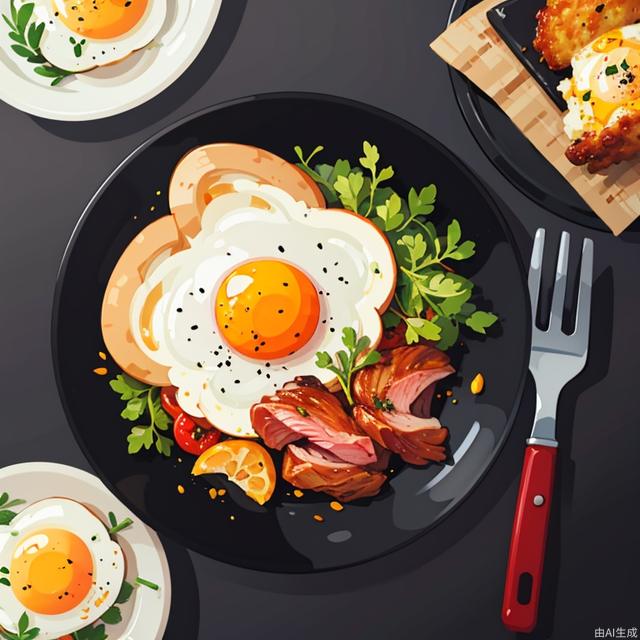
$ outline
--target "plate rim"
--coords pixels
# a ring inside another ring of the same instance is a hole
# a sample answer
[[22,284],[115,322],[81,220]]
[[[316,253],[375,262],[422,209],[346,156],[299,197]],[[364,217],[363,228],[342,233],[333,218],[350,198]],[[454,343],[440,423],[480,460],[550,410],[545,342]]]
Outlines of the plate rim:
[[[296,575],[322,573],[342,570],[374,561],[391,554],[418,541],[444,521],[466,501],[488,474],[502,451],[511,432],[523,399],[528,370],[526,364],[522,369],[514,403],[506,417],[506,426],[494,449],[494,454],[474,480],[469,490],[432,523],[405,540],[365,559],[330,567],[293,569],[273,569],[259,568],[249,563],[233,562],[214,555],[203,545],[187,542],[182,535],[167,531],[163,523],[139,515],[138,507],[118,490],[95,462],[89,449],[77,428],[62,383],[62,376],[58,359],[57,336],[62,289],[68,267],[69,260],[81,231],[93,208],[104,192],[127,164],[159,139],[191,121],[219,110],[237,105],[261,100],[286,99],[310,99],[341,104],[361,109],[397,124],[423,140],[427,140],[456,165],[486,199],[514,254],[527,309],[531,308],[524,262],[514,235],[501,208],[484,182],[474,174],[470,167],[452,151],[431,134],[405,119],[381,108],[360,101],[324,93],[303,91],[280,91],[247,95],[207,106],[164,126],[140,144],[121,161],[107,176],[86,205],[73,229],[64,251],[56,277],[50,329],[51,351],[56,386],[67,422],[78,445],[96,475],[105,486],[134,513],[159,533],[189,549],[229,566],[265,573]],[[525,313],[526,330],[524,347],[525,355],[530,351],[531,329],[531,313]]]
[[[8,477],[22,473],[37,473],[57,475],[73,479],[90,486],[103,495],[106,501],[110,501],[117,505],[122,504],[134,515],[139,518],[144,534],[148,537],[162,569],[165,574],[166,582],[163,589],[161,607],[161,614],[158,619],[158,627],[154,638],[158,640],[164,636],[168,623],[172,600],[172,592],[171,571],[164,547],[157,532],[152,528],[141,518],[104,483],[100,477],[82,469],[68,464],[49,461],[31,461],[12,464],[0,468],[0,481]],[[78,495],[64,497],[80,504],[84,502]]]
[[[26,102],[17,97],[15,92],[8,92],[0,88],[0,100],[13,108],[30,115],[52,121],[65,122],[88,122],[120,115],[138,107],[158,96],[181,77],[191,66],[202,51],[212,33],[219,16],[222,0],[205,0],[211,3],[209,7],[208,20],[199,38],[181,63],[160,82],[156,84],[148,91],[131,99],[114,106],[109,106],[89,113],[52,111],[31,102]],[[47,105],[44,93],[42,105]],[[41,89],[46,90],[50,88],[43,85]],[[12,70],[7,69],[8,73],[14,75]]]

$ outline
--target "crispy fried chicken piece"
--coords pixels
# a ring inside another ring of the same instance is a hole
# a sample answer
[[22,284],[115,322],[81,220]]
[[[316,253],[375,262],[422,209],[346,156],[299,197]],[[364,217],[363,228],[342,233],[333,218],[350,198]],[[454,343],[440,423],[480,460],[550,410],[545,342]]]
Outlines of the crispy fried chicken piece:
[[612,165],[627,160],[640,153],[640,112],[626,115],[612,125],[603,129],[600,133],[588,132],[571,144],[565,153],[567,157],[574,165],[583,165],[587,164],[589,172],[594,173],[601,171]]
[[347,502],[360,498],[376,495],[386,480],[385,474],[345,462],[327,451],[310,443],[300,446],[292,444],[288,445],[283,459],[282,474],[283,478],[294,486],[301,489],[327,493],[342,502]]
[[[446,451],[443,445],[448,435],[448,430],[442,427],[438,420],[430,416],[432,398],[436,382],[454,372],[446,355],[434,347],[427,345],[418,345],[397,348],[383,353],[379,363],[358,372],[353,382],[354,397],[357,403],[352,413],[356,424],[378,444],[401,456],[405,462],[422,466],[430,461],[442,461],[446,459]],[[412,409],[420,413],[421,417],[414,415]]]
[[547,6],[537,13],[537,33],[533,45],[552,70],[560,70],[569,67],[573,56],[600,35],[610,30],[632,24],[640,20],[640,2],[636,0],[547,0]]

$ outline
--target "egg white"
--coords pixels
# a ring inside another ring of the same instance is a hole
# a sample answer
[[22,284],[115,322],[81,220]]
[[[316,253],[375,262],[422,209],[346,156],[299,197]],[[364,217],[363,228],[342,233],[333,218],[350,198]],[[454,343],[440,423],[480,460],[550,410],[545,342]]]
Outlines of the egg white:
[[[611,52],[594,51],[593,44],[605,36],[601,36],[575,54],[572,60],[573,75],[571,79],[564,79],[559,83],[558,88],[567,103],[568,110],[564,117],[564,128],[567,135],[571,140],[578,140],[585,132],[595,130],[612,125],[625,115],[634,112],[623,105],[613,111],[606,123],[599,124],[596,120],[591,102],[583,99],[583,95],[592,88],[592,80],[597,70],[606,64],[606,58],[611,56]],[[640,45],[640,24],[625,25],[620,31],[624,40],[632,40]]]
[[[16,6],[30,2],[35,2],[34,14],[36,22],[44,22],[46,26],[40,42],[40,48],[43,55],[51,64],[65,70],[78,73],[119,61],[136,51],[145,47],[158,35],[166,18],[167,12],[167,0],[150,0],[145,13],[135,27],[119,37],[107,39],[92,39],[72,31],[59,19],[55,16],[54,2],[50,0],[19,0]],[[86,42],[81,48],[81,56],[76,56],[70,37],[79,42],[84,38]]]
[[[316,352],[322,350],[333,354],[344,347],[341,341],[343,327],[352,327],[361,335],[368,335],[376,344],[382,332],[378,310],[386,301],[395,284],[395,264],[390,247],[378,231],[362,218],[338,210],[310,209],[279,188],[240,179],[233,181],[236,192],[217,197],[208,206],[202,218],[202,231],[191,241],[191,247],[160,262],[137,291],[131,304],[130,327],[137,344],[150,358],[169,367],[169,379],[177,388],[179,405],[192,416],[204,416],[221,431],[236,436],[255,437],[249,418],[250,406],[299,375],[314,375],[327,384],[336,378],[332,372],[315,366]],[[316,285],[320,306],[320,319],[312,339],[292,356],[268,362],[247,358],[230,349],[221,337],[214,314],[215,297],[222,280],[238,265],[260,258],[282,260],[302,270]],[[161,282],[163,294],[153,311],[151,329],[159,349],[150,351],[142,338],[139,319],[147,296]],[[270,211],[251,206],[253,196],[269,203]]]
[[[75,501],[63,498],[51,498],[34,503],[18,513],[9,525],[0,526],[0,566],[9,567],[13,556],[20,542],[36,531],[48,528],[62,529],[73,533],[85,543],[91,554],[94,566],[93,578],[94,583],[87,595],[76,607],[62,614],[47,615],[27,610],[30,627],[40,627],[39,640],[55,639],[90,625],[103,615],[115,602],[124,579],[125,561],[122,550],[118,544],[111,539],[105,525],[85,507]],[[25,611],[24,605],[18,601],[10,587],[0,585],[0,626],[11,632],[16,631],[19,618]]]

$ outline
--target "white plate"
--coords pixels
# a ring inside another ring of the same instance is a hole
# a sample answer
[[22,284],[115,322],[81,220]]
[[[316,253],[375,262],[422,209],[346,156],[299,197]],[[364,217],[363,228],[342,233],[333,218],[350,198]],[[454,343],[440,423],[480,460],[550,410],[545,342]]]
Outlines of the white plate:
[[[43,118],[70,121],[91,120],[119,114],[140,105],[158,94],[175,81],[190,65],[201,50],[210,35],[219,12],[221,0],[167,0],[167,17],[160,32],[151,44],[117,63],[68,78],[56,87],[50,87],[50,80],[37,75],[33,70],[34,65],[17,56],[10,47],[14,43],[8,36],[9,28],[4,21],[0,21],[0,99],[21,110]],[[10,0],[0,0],[0,13],[10,15]]]
[[127,564],[125,579],[134,585],[136,577],[140,576],[160,586],[158,592],[143,586],[135,587],[129,602],[120,606],[123,618],[122,622],[116,625],[105,625],[109,640],[161,640],[167,624],[171,601],[171,586],[169,566],[163,549],[157,534],[142,523],[140,519],[115,498],[98,478],[84,471],[61,464],[35,462],[10,466],[0,470],[0,494],[7,492],[12,500],[18,498],[26,500],[28,504],[15,508],[16,512],[34,502],[54,496],[65,497],[78,501],[88,508],[106,524],[111,510],[120,522],[128,516],[134,521],[132,525],[115,536],[122,548]]

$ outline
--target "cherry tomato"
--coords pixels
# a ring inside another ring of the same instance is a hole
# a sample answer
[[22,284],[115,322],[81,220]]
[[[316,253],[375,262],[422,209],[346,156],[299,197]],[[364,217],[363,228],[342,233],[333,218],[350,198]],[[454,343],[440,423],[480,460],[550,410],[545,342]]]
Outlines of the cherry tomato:
[[405,332],[407,328],[403,320],[394,328],[385,329],[383,336],[377,348],[381,351],[393,349],[402,346],[406,346]]
[[208,422],[204,421],[208,426],[208,428],[201,426],[197,421],[202,419],[195,419],[182,411],[174,420],[174,438],[179,447],[184,451],[194,455],[198,455],[215,444],[220,440],[221,434],[217,429],[212,428]]
[[191,416],[182,410],[177,401],[176,394],[176,387],[171,386],[169,387],[163,387],[161,390],[160,397],[162,406],[167,413],[175,420],[183,413],[188,416],[199,426],[203,429],[208,430],[215,428],[205,417],[200,418]]
[[176,398],[176,387],[170,386],[161,388],[160,396],[162,407],[174,420],[183,412],[179,405]]

